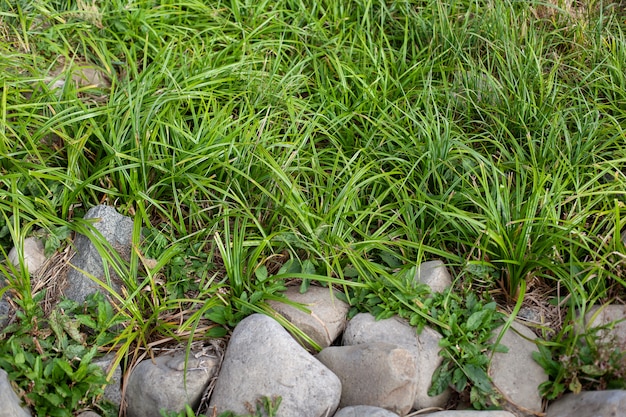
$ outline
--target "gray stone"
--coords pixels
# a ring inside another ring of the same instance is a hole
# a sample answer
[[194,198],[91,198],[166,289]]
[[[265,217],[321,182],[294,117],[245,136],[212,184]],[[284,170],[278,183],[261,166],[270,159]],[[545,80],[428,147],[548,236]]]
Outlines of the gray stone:
[[421,263],[417,269],[414,279],[415,282],[425,284],[429,286],[433,292],[442,292],[447,288],[451,286],[452,282],[451,277],[444,263],[439,260],[434,260]]
[[45,82],[49,84],[52,90],[64,88],[67,76],[69,76],[75,87],[83,89],[88,88],[97,88],[104,89],[109,88],[111,84],[107,75],[100,69],[87,63],[74,63],[70,65],[58,66],[50,71],[50,76],[45,78]]
[[543,312],[540,308],[526,306],[522,306],[518,312],[517,319],[523,320],[527,322],[538,324],[543,324],[545,320]]
[[[20,261],[20,253],[21,255],[23,264],[30,275],[36,273],[46,261],[44,253],[44,245],[42,241],[35,237],[28,237],[23,240],[23,245],[19,251],[17,245],[11,249],[7,256],[9,262],[19,270],[21,268]],[[6,291],[0,298],[0,328],[3,328],[8,322],[11,311],[11,307],[7,299],[8,295]],[[4,277],[0,277],[0,290],[6,285],[6,281]]]
[[8,374],[4,370],[0,369],[0,417],[30,417],[31,415],[27,408],[22,406],[19,398],[14,391],[8,378]]
[[290,301],[304,305],[309,312],[304,311],[291,305],[276,301],[269,301],[270,306],[278,313],[306,334],[322,348],[330,346],[343,330],[346,324],[349,305],[336,297],[336,291],[321,287],[310,287],[306,293],[300,293],[298,287],[290,287],[285,291],[285,295]]
[[450,389],[435,397],[428,396],[427,392],[431,385],[432,375],[442,362],[443,358],[438,355],[440,351],[439,342],[442,337],[439,333],[426,325],[419,335],[416,329],[410,325],[406,320],[396,317],[376,321],[374,316],[368,313],[359,313],[347,325],[343,337],[343,345],[350,345],[363,344],[377,342],[386,342],[398,345],[414,353],[416,358],[417,380],[417,389],[414,401],[413,408],[417,410],[434,407],[443,407],[447,402],[451,394]]
[[[4,328],[7,324],[9,320],[9,316],[11,312],[11,307],[7,299],[7,292],[4,292],[0,298],[0,329]],[[0,277],[0,290],[6,285]]]
[[[44,245],[40,238],[32,237],[28,237],[24,239],[22,250],[23,263],[30,274],[33,274],[45,263],[46,259],[44,252]],[[19,252],[17,247],[13,247],[8,254],[8,259],[16,268],[20,269],[20,261]]]
[[[87,296],[97,291],[106,292],[103,288],[89,276],[91,276],[106,283],[115,291],[120,293],[123,283],[110,266],[110,282],[107,281],[102,257],[91,239],[98,239],[97,235],[89,237],[78,233],[74,245],[77,252],[72,261],[74,267],[69,270],[67,279],[68,283],[64,291],[65,296],[78,302],[83,302]],[[85,219],[97,219],[93,226],[119,255],[126,260],[130,259],[132,240],[133,220],[128,217],[120,215],[113,207],[100,205],[92,208],[85,214]]]
[[[104,398],[119,407],[121,404],[122,397],[121,388],[122,372],[120,366],[118,365],[113,373],[109,382],[104,391]],[[115,359],[116,354],[112,353],[93,360],[92,363],[100,367],[106,375]]]
[[333,415],[339,403],[341,392],[341,381],[330,370],[298,344],[280,324],[270,317],[259,314],[253,314],[240,322],[236,327],[229,342],[219,376],[208,407],[217,414],[229,410],[239,414],[248,414],[246,403],[251,404],[264,397],[281,397],[282,401],[278,410],[278,417],[302,416],[313,417],[324,417]]
[[199,405],[204,390],[217,372],[219,365],[219,359],[214,356],[189,354],[185,373],[185,351],[157,357],[153,360],[144,360],[133,369],[127,382],[125,397],[127,405],[126,413],[128,417],[150,417],[159,416],[162,409],[172,412],[179,412],[185,409],[185,404],[195,408]]
[[546,417],[616,417],[625,415],[626,405],[626,390],[609,390],[605,391],[582,392],[578,394],[567,394],[550,405],[547,410]]
[[388,319],[377,320],[371,313],[359,313],[350,320],[347,325],[343,336],[342,343],[347,346],[377,342],[383,342],[392,343],[406,348],[417,349],[417,329],[411,326],[404,320],[396,316]]
[[105,88],[110,87],[110,83],[105,73],[101,70],[93,66],[79,66],[74,68],[72,72],[72,81],[78,86],[82,88],[86,87]]
[[388,410],[379,407],[360,405],[362,406],[350,406],[343,408],[339,410],[335,413],[334,417],[399,417],[398,415]]
[[594,306],[585,316],[585,326],[587,331],[594,328],[608,326],[613,328],[602,329],[596,332],[602,342],[615,342],[626,351],[626,305],[607,305],[603,306]]
[[397,414],[406,415],[411,409],[415,398],[417,387],[417,380],[416,359],[413,353],[397,345],[388,343],[376,342],[372,343],[349,346],[332,346],[322,350],[316,357],[340,378],[342,386],[340,406],[369,405],[387,409]]
[[[543,369],[532,357],[532,352],[539,351],[534,341],[536,337],[532,331],[520,323],[514,322],[501,339],[500,344],[508,347],[508,353],[496,352],[493,356],[489,372],[495,387],[504,397],[509,408],[520,410],[524,412],[542,413],[542,399],[538,388],[540,384],[548,380],[548,376]],[[502,329],[502,325],[494,331],[493,343]]]
[[428,417],[515,417],[515,415],[510,412],[502,410],[446,410],[427,414]]
[[85,411],[83,412],[79,413],[77,417],[101,417],[98,413],[91,411]]

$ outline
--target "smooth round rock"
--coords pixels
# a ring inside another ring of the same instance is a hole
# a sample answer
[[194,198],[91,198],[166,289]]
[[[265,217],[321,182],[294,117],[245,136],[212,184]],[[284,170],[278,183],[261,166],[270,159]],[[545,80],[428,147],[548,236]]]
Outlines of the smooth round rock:
[[234,330],[226,351],[216,385],[210,399],[209,410],[217,415],[225,411],[231,411],[237,414],[250,414],[247,405],[254,405],[259,399],[281,397],[279,416],[296,416],[319,417],[332,416],[338,407],[341,394],[341,381],[329,369],[297,343],[289,333],[274,319],[261,314],[253,314],[240,322]]
[[[513,322],[511,326],[503,336],[500,343],[508,348],[508,352],[496,352],[493,356],[489,370],[489,374],[496,389],[503,394],[508,401],[510,406],[522,410],[529,410],[536,413],[542,413],[542,400],[539,390],[539,385],[548,380],[548,376],[545,371],[532,357],[533,352],[539,352],[535,342],[536,336],[530,329],[518,322]],[[493,342],[503,327],[499,326],[494,332]]]
[[613,342],[620,346],[626,346],[626,305],[616,304],[611,305],[595,306],[585,315],[586,330],[590,330],[595,328],[607,326],[611,327],[611,329],[598,330],[596,333],[602,342],[607,343]]
[[[33,274],[45,263],[46,259],[44,252],[44,244],[41,239],[34,237],[28,237],[24,239],[23,248],[23,262],[29,273]],[[13,246],[8,255],[8,259],[16,268],[20,268],[20,262],[17,248]]]
[[350,306],[336,297],[336,291],[327,288],[311,286],[306,293],[300,293],[298,287],[289,287],[284,294],[290,301],[303,305],[308,311],[304,311],[291,305],[274,300],[267,302],[271,307],[308,336],[322,348],[329,347],[341,333],[345,327]]
[[408,413],[412,407],[417,389],[417,372],[415,355],[407,349],[390,343],[377,342],[350,346],[331,346],[321,351],[316,357],[338,376],[342,383],[341,407],[361,405],[375,406],[389,410],[397,414],[404,415]]
[[427,416],[432,417],[517,417],[510,412],[502,410],[446,410],[427,414]]
[[440,260],[434,260],[421,263],[416,271],[414,279],[415,282],[425,284],[429,286],[433,292],[442,292],[446,289],[451,286],[452,282],[451,277],[444,263]]
[[444,359],[438,354],[441,350],[439,343],[442,337],[439,333],[427,326],[418,334],[417,329],[411,326],[407,321],[396,316],[388,319],[376,320],[374,316],[368,313],[358,313],[347,325],[343,337],[343,345],[352,345],[379,342],[385,342],[398,345],[414,353],[416,359],[417,387],[413,408],[417,410],[434,407],[444,407],[451,395],[450,388],[435,397],[428,396],[428,391],[431,385],[433,375]]
[[360,405],[362,406],[351,406],[345,407],[339,410],[335,413],[334,417],[399,417],[398,415],[388,410],[379,407]]
[[23,407],[18,396],[14,391],[8,378],[8,374],[4,370],[0,369],[0,417],[32,417],[26,407]]
[[626,415],[626,390],[608,390],[606,391],[592,391],[582,392],[578,394],[567,394],[549,406],[545,417],[616,417]]
[[161,415],[161,410],[172,412],[181,412],[187,404],[194,408],[198,406],[205,389],[217,371],[219,366],[218,357],[190,354],[187,360],[187,365],[185,373],[185,352],[179,352],[157,357],[153,361],[149,359],[143,361],[136,366],[131,373],[126,386],[125,398],[127,405],[126,413],[128,417],[152,417]]

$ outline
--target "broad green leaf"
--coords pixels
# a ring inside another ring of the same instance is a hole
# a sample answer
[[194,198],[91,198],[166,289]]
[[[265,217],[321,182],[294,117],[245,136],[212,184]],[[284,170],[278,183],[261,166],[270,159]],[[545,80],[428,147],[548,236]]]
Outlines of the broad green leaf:
[[109,302],[105,301],[98,302],[97,315],[97,321],[99,326],[104,326],[108,325],[109,320],[113,319],[114,314],[113,307]]
[[470,390],[470,403],[476,408],[483,408],[484,394],[477,386],[472,386]]
[[33,373],[38,377],[36,378],[41,378],[42,374],[42,360],[41,356],[37,356],[35,359],[34,365],[33,368]]
[[300,286],[299,291],[302,294],[307,292],[309,288],[310,284],[310,280],[308,279],[303,279]]
[[379,254],[384,263],[391,268],[398,268],[402,266],[402,264],[399,260],[395,255],[391,253],[386,251],[383,251]]
[[249,301],[251,304],[255,304],[262,300],[264,296],[265,295],[263,291],[254,291],[250,297],[250,301]]
[[227,324],[227,320],[225,312],[226,308],[225,306],[218,306],[210,308],[205,314],[205,317],[215,323],[223,325]]
[[285,264],[283,264],[279,270],[277,275],[292,273],[300,273],[301,271],[301,267],[299,263],[300,262],[294,262],[294,260],[293,259],[289,259]]
[[67,386],[63,384],[58,384],[54,387],[56,391],[62,398],[71,398],[72,394],[72,389],[71,389]]
[[228,335],[228,330],[223,327],[219,327],[215,326],[217,327],[213,327],[207,331],[207,337],[214,338],[219,338],[224,337],[227,333]]
[[464,368],[465,373],[475,386],[484,392],[489,392],[492,388],[491,382],[485,370],[472,364],[466,364]]
[[268,277],[268,271],[266,266],[264,265],[260,265],[255,271],[255,275],[258,281],[262,283],[266,281]]
[[586,374],[591,376],[595,376],[595,377],[604,375],[607,371],[602,369],[598,366],[596,365],[591,364],[593,365],[585,365],[581,366],[581,371]]
[[80,344],[84,344],[86,340],[86,335],[80,332],[79,327],[80,329],[80,323],[66,316],[63,316],[62,324],[63,328],[67,334],[71,337],[71,339]]
[[452,378],[451,383],[455,388],[457,392],[462,392],[465,388],[467,384],[467,377],[461,368],[456,368],[453,373],[453,377]]
[[481,310],[472,314],[468,319],[466,325],[466,330],[471,331],[475,330],[482,326],[484,321],[493,313],[489,310]]
[[348,266],[343,269],[343,275],[348,278],[354,278],[358,277],[359,274],[357,269],[353,267],[349,266]]
[[[509,350],[510,349],[506,346],[500,343],[492,347],[495,352],[503,353],[507,353]],[[532,352],[533,354],[538,352]]]
[[84,325],[90,328],[91,329],[97,329],[97,324],[96,322],[91,316],[87,315],[81,315],[83,314],[75,316],[75,320],[80,324]]
[[71,411],[67,409],[58,407],[56,407],[51,409],[49,408],[45,409],[50,417],[70,417],[73,415]]
[[490,310],[495,311],[497,307],[497,306],[496,302],[489,302],[483,306],[483,310]]
[[315,266],[311,260],[307,259],[302,262],[302,273],[305,274],[309,274],[313,275],[316,274],[316,270]]
[[55,309],[50,313],[48,323],[49,321],[50,326],[55,334],[58,341],[64,337],[63,320],[59,311]]
[[67,359],[72,360],[76,359],[77,358],[82,358],[86,351],[86,349],[83,345],[75,344],[71,344],[67,346],[68,347],[64,350],[64,354]]
[[92,346],[86,353],[82,358],[81,365],[84,363],[90,363],[97,354],[98,352],[98,346]]
[[451,382],[452,376],[452,371],[448,369],[448,365],[447,362],[443,362],[434,372],[431,380],[431,385],[428,390],[428,396],[436,396],[444,392],[449,386]]
[[54,406],[57,407],[62,404],[63,404],[63,399],[60,395],[53,393],[46,393],[42,395],[42,396]]
[[65,374],[71,378],[74,374],[74,371],[71,365],[63,359],[55,359],[54,362],[56,366],[57,367],[62,370]]

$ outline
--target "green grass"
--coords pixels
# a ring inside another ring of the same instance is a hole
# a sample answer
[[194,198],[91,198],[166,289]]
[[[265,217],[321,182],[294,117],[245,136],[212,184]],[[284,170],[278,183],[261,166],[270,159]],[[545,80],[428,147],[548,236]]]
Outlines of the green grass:
[[[45,230],[49,250],[68,246],[67,231],[85,232],[89,226],[79,220],[90,207],[103,202],[134,218],[134,250],[130,263],[108,259],[127,281],[128,297],[119,297],[119,319],[130,323],[112,343],[119,351],[119,362],[161,339],[217,336],[221,327],[203,327],[204,317],[231,327],[250,312],[271,312],[265,301],[278,298],[288,277],[339,287],[356,309],[368,309],[380,316],[398,313],[449,331],[445,321],[413,302],[420,293],[403,275],[422,260],[443,259],[449,266],[460,294],[469,291],[517,312],[530,291],[542,291],[546,302],[562,302],[567,322],[547,344],[555,357],[575,351],[578,341],[569,334],[578,312],[625,295],[624,246],[620,236],[626,225],[626,13],[621,6],[589,1],[579,14],[538,2],[484,1],[287,1],[56,1],[0,1],[0,243],[3,253],[39,228]],[[27,318],[39,315],[28,274],[1,267]],[[110,88],[72,83],[71,68],[92,65],[110,79]],[[547,391],[558,396],[572,376],[563,368],[555,372]],[[54,82],[65,81],[61,89],[53,89]]]

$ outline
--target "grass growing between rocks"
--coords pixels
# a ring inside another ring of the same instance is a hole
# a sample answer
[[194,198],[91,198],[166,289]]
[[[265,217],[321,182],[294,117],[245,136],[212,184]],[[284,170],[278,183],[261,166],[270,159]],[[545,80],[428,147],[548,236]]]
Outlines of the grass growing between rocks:
[[[32,234],[43,235],[49,254],[62,254],[71,246],[72,232],[89,232],[81,216],[93,205],[105,203],[134,218],[134,249],[129,263],[107,259],[126,280],[127,294],[108,296],[118,307],[109,319],[126,323],[116,335],[94,339],[102,350],[113,349],[128,367],[163,344],[219,337],[250,312],[272,313],[266,301],[279,298],[287,284],[337,286],[356,311],[365,309],[381,317],[399,313],[418,326],[428,325],[449,332],[448,363],[449,381],[460,391],[471,391],[475,406],[487,405],[490,393],[482,378],[487,353],[466,334],[490,329],[525,306],[543,312],[547,320],[533,324],[546,340],[541,357],[552,378],[543,389],[547,399],[569,390],[624,384],[618,361],[601,375],[585,374],[585,363],[565,362],[583,346],[572,331],[578,316],[594,305],[624,300],[626,159],[626,11],[610,2],[564,2],[560,6],[542,2],[478,1],[270,1],[13,1],[0,0],[0,246],[3,254]],[[27,273],[3,264],[1,271],[19,315],[3,333],[5,347],[38,330],[30,324],[49,319],[50,285],[55,273]],[[410,283],[412,267],[429,259],[443,259],[455,276],[454,291],[423,304],[425,290]],[[68,415],[92,403],[59,394],[60,415]],[[36,390],[21,379],[24,397],[37,401]],[[494,312],[471,321],[476,305]],[[469,353],[463,358],[453,346],[464,340]],[[77,372],[71,357],[65,359],[64,372]],[[592,365],[605,353],[586,357]],[[16,365],[12,376],[26,375]]]

